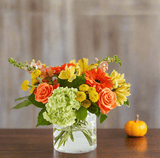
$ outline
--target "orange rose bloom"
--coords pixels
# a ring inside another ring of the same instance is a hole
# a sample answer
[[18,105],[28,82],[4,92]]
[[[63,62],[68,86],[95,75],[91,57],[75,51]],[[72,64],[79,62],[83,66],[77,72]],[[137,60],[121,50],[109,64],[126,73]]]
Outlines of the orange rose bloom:
[[101,90],[99,94],[99,98],[98,103],[97,101],[99,108],[102,110],[100,111],[104,114],[107,114],[110,110],[115,108],[117,106],[116,101],[116,94],[108,88],[105,88]]
[[53,86],[46,83],[41,83],[43,84],[39,84],[39,85],[34,93],[35,95],[35,100],[38,102],[42,102],[44,104],[48,102],[48,98],[52,95],[53,90],[57,88],[58,86],[59,88],[59,84],[55,85],[54,84],[54,88]]

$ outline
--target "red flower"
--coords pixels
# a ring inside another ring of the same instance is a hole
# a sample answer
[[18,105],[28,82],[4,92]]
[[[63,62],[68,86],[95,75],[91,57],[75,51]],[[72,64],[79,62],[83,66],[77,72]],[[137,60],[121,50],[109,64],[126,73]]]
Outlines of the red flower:
[[53,74],[57,75],[58,76],[62,70],[65,70],[66,65],[67,67],[74,66],[76,66],[72,63],[67,63],[69,64],[66,63],[62,65],[60,66],[62,67],[56,66],[58,67],[52,67],[51,70],[53,70]]

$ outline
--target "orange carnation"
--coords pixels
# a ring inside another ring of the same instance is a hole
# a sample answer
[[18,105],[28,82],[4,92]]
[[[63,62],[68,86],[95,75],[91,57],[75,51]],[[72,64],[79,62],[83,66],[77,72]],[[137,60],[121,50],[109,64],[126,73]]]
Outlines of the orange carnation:
[[108,88],[105,88],[101,90],[99,94],[99,98],[98,103],[97,101],[99,108],[102,110],[100,111],[104,114],[107,114],[110,110],[115,108],[117,106],[116,101],[116,94]]
[[39,85],[34,93],[35,95],[35,100],[38,102],[42,102],[44,104],[48,102],[48,98],[52,95],[53,90],[57,88],[58,86],[59,88],[59,84],[55,85],[54,84],[54,88],[53,86],[46,83],[41,83],[43,84],[39,84]]

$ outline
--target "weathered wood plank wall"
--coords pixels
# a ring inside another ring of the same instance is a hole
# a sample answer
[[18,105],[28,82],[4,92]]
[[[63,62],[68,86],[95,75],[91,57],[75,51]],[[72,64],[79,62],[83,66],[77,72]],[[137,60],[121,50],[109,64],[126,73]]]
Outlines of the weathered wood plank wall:
[[28,93],[22,91],[20,86],[24,79],[29,79],[29,75],[25,72],[14,67],[7,62],[8,57],[14,57],[16,60],[24,62],[25,60],[30,61],[32,58],[39,59],[46,64],[55,66],[60,65],[73,59],[77,60],[84,57],[88,57],[90,62],[94,62],[94,57],[102,58],[108,55],[112,56],[117,55],[121,58],[123,66],[112,64],[109,65],[109,72],[114,69],[125,74],[126,81],[132,84],[131,90],[132,96],[129,97],[131,108],[123,107],[118,107],[109,113],[106,122],[101,125],[98,123],[98,128],[123,128],[125,123],[129,120],[134,118],[137,113],[140,113],[140,118],[144,120],[150,128],[160,128],[160,98],[159,100],[160,88],[159,82],[160,74],[160,52],[160,1],[156,0],[148,1],[150,0],[124,0],[120,1],[114,0],[105,1],[101,0],[25,0],[1,0],[0,3],[0,76],[0,128],[31,128],[35,127],[39,110],[32,106],[18,110],[10,110],[16,104],[12,101],[20,96],[28,95]]

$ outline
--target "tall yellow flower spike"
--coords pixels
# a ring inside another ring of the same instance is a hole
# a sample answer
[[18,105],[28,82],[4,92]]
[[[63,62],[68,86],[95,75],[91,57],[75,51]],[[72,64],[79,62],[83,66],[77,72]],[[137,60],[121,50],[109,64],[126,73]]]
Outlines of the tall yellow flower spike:
[[75,71],[75,67],[71,66],[69,68],[67,67],[66,66],[65,70],[62,70],[59,75],[58,78],[63,79],[68,79],[68,82],[72,82],[76,77],[75,73],[74,75]]

